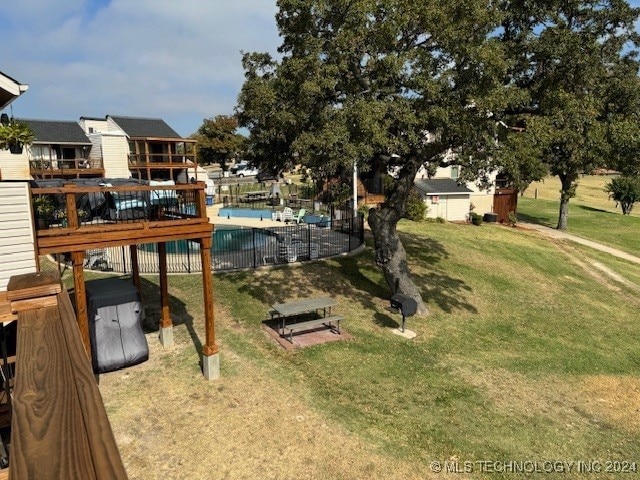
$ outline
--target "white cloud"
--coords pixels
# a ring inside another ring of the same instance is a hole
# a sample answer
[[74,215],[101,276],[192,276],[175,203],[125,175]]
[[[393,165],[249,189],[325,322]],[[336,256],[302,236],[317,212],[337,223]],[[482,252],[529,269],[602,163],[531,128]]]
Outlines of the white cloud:
[[83,115],[101,116],[106,114],[161,117],[183,135],[188,135],[197,129],[203,118],[232,113],[243,78],[240,51],[275,51],[279,43],[275,25],[276,0],[238,0],[234,2],[202,0],[183,0],[178,4],[173,0],[22,0],[19,7],[0,6],[0,41],[5,46],[1,71],[31,86],[29,91],[14,103],[14,114],[27,118],[76,119]]

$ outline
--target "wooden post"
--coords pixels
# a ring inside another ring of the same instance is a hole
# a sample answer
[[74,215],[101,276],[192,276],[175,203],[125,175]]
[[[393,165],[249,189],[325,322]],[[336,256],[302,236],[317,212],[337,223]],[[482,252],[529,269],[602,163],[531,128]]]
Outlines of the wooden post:
[[[66,209],[67,221],[67,226],[70,228],[74,228],[78,227],[78,217],[76,205],[76,194],[74,191],[70,191],[65,194]],[[72,189],[75,188],[75,184],[65,184],[64,187]]]
[[141,293],[141,289],[139,272],[138,253],[136,244],[129,245],[132,267],[132,275],[133,283],[138,291],[139,295]]
[[218,348],[215,342],[214,300],[213,295],[213,288],[211,264],[211,255],[212,239],[209,237],[200,239],[201,251],[202,274],[203,286],[203,295],[204,305],[206,338],[202,353],[206,356],[212,355],[218,352]]
[[72,258],[74,282],[74,288],[76,308],[76,314],[79,331],[87,354],[91,357],[91,347],[89,333],[89,328],[86,295],[84,273],[83,269],[84,259],[84,252],[72,252],[71,256]]
[[203,347],[202,360],[203,374],[206,380],[214,380],[220,377],[220,361],[215,338],[214,303],[212,280],[211,261],[211,251],[212,241],[211,237],[200,238],[202,271],[204,305],[205,319],[205,343]]
[[167,269],[166,242],[159,242],[158,247],[160,278],[161,302],[161,327],[166,328],[172,326],[170,315],[169,305],[168,286]]

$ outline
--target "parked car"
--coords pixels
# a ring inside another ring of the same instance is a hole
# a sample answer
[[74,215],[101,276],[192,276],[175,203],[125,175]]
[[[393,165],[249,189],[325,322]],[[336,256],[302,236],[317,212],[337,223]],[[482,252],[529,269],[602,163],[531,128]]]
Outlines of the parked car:
[[273,173],[261,171],[262,172],[258,172],[256,176],[256,180],[259,182],[263,182],[273,180],[277,180],[277,175],[273,174]]
[[229,171],[232,175],[236,175],[238,171],[243,169],[249,166],[249,161],[245,160],[241,160],[241,161],[235,164],[234,166],[230,167]]
[[248,165],[236,171],[236,175],[239,177],[252,176],[254,176],[258,174],[258,169],[254,167]]

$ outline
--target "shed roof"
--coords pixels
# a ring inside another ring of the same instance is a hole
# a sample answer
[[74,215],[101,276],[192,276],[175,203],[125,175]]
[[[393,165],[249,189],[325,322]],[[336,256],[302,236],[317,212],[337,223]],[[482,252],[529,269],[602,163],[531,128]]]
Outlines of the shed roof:
[[111,118],[130,138],[170,138],[181,139],[180,135],[171,128],[164,120],[159,119],[119,116],[114,116],[108,115],[107,118]]
[[455,180],[448,178],[440,178],[438,179],[421,179],[415,181],[415,186],[425,194],[434,195],[443,195],[473,193],[473,191],[465,186],[458,184]]
[[72,121],[39,120],[27,119],[20,119],[29,125],[35,135],[35,139],[33,143],[38,144],[63,144],[86,145],[91,145],[91,142],[83,130],[77,122]]

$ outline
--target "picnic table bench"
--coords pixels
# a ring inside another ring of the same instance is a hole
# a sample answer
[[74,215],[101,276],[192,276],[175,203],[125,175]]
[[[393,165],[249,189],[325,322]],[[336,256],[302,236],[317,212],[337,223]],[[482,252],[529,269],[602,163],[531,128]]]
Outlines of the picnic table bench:
[[[289,341],[293,344],[293,333],[299,331],[308,330],[323,324],[340,335],[340,321],[344,319],[341,315],[331,315],[331,308],[336,305],[335,300],[328,297],[320,297],[318,298],[312,298],[291,302],[272,305],[271,318],[278,318],[280,322],[279,327],[281,336],[288,337]],[[301,321],[294,321],[300,315],[309,313],[316,314],[318,318]]]
[[247,202],[247,203],[263,201],[268,200],[269,196],[269,191],[254,191],[252,192],[247,192],[242,198],[241,196],[241,201]]

